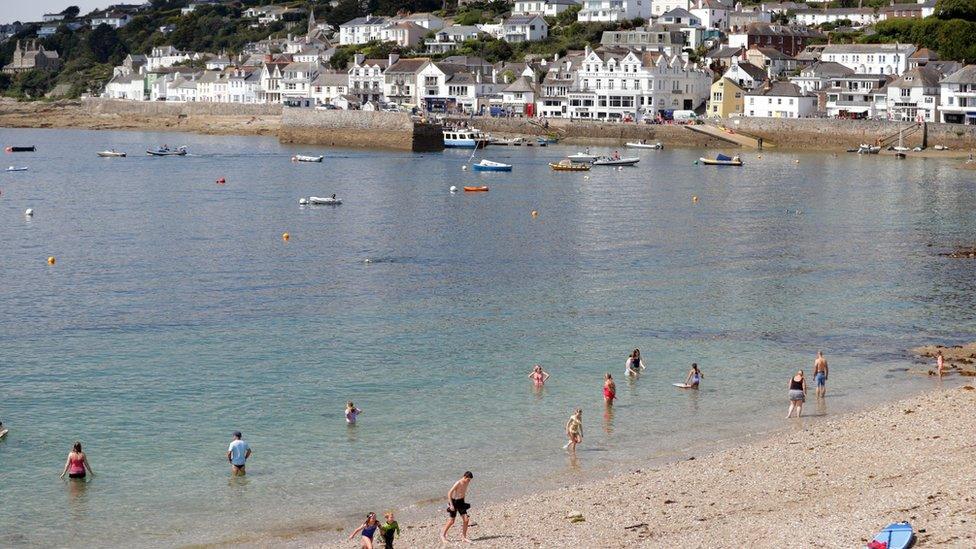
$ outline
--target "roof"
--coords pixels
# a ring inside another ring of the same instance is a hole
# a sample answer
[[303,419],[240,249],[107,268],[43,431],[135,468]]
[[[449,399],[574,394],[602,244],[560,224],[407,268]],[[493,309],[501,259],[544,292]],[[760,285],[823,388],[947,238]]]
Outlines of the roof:
[[773,60],[793,60],[794,58],[774,48],[766,47],[752,48],[757,50],[763,54],[766,57]]
[[392,28],[410,30],[418,30],[424,33],[430,32],[426,28],[411,21],[401,21],[385,28]]
[[747,95],[756,95],[782,97],[803,97],[807,96],[796,84],[785,82],[772,82],[768,88],[763,87],[751,92],[747,93]]
[[438,31],[437,30],[437,34],[444,33],[451,35],[452,34],[477,34],[482,31],[476,26],[470,25],[451,25],[453,26],[446,27]]
[[928,48],[922,47],[915,51],[909,58],[916,59],[939,60],[939,58],[936,52]]
[[889,84],[890,87],[903,88],[938,88],[941,75],[938,71],[924,67],[916,67],[907,71],[899,78]]
[[312,83],[313,86],[348,86],[348,76],[346,73],[326,72],[322,72]]
[[474,75],[470,73],[463,73],[459,72],[454,74],[448,78],[447,83],[454,85],[461,84],[471,84],[476,83],[476,79]]
[[735,57],[740,57],[742,54],[743,48],[739,47],[733,47],[725,46],[719,48],[708,54],[707,57],[715,59],[721,59]]
[[915,46],[910,44],[899,44],[831,44],[824,47],[823,54],[866,53],[906,53],[915,50]]
[[523,76],[524,77],[517,78],[508,86],[502,91],[506,92],[536,92],[534,85],[530,82],[528,78]]
[[429,58],[412,58],[408,59],[400,59],[386,70],[386,74],[395,73],[417,73],[430,61]]
[[659,18],[680,18],[684,19],[689,18],[697,18],[687,10],[680,8],[675,8],[660,15]]
[[515,15],[503,20],[502,23],[504,25],[521,25],[528,24],[535,20],[541,17],[538,15]]
[[763,80],[767,77],[767,73],[764,69],[753,64],[745,61],[737,63],[738,67],[748,74],[753,80]]
[[789,36],[812,37],[823,37],[822,33],[814,29],[803,26],[789,26],[760,22],[753,22],[738,31],[738,33],[763,36]]
[[389,22],[387,18],[382,17],[365,16],[367,17],[358,17],[339,25],[340,27],[347,27],[365,25],[384,25]]
[[823,62],[819,61],[801,71],[801,75],[815,76],[820,77],[833,77],[846,76],[854,73],[855,71],[844,65],[834,62]]

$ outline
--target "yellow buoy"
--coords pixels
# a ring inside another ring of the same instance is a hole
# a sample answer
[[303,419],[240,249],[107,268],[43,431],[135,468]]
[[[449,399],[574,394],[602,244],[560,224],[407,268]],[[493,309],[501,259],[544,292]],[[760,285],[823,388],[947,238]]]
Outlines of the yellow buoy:
[[533,217],[537,217],[539,215],[538,212],[539,211],[534,210],[531,212],[531,216]]
[[692,197],[692,201],[693,203],[697,203],[699,200],[698,196],[697,195],[693,195]]
[[799,163],[799,159],[795,159],[794,162],[795,163],[799,164],[797,163]]
[[50,265],[54,265],[56,262],[56,258],[53,256],[51,256],[47,258],[47,263]]
[[282,234],[282,238],[284,241],[288,241],[290,238],[290,234],[286,232]]

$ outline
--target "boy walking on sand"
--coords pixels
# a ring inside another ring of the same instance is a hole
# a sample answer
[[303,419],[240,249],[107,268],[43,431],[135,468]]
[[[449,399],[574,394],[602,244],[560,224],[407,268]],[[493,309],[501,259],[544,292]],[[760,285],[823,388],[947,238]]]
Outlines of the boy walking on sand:
[[447,523],[443,529],[441,536],[441,542],[448,543],[447,534],[454,524],[457,514],[460,514],[462,518],[462,534],[461,541],[467,543],[471,543],[467,536],[470,521],[467,512],[470,507],[465,501],[466,492],[473,477],[472,472],[466,471],[460,480],[456,482],[448,492],[448,504],[447,511],[450,515]]
[[385,549],[393,549],[394,545],[394,538],[400,536],[400,528],[392,512],[389,512],[384,515],[385,523],[380,526],[381,531],[385,546]]

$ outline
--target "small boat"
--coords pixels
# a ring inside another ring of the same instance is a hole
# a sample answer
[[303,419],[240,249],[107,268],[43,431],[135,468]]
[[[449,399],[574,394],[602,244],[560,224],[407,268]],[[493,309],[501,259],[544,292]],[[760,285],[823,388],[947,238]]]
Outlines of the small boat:
[[536,141],[542,146],[553,144],[558,144],[558,137],[550,135],[545,137],[539,137]]
[[442,130],[444,145],[447,148],[484,148],[489,142],[489,137],[478,130],[473,128],[445,128]]
[[464,186],[463,189],[466,192],[488,192],[490,187],[486,186]]
[[571,155],[567,157],[569,160],[581,162],[591,162],[596,160],[597,156],[589,154],[588,151],[585,153],[579,152],[575,154]]
[[170,149],[167,147],[162,147],[155,150],[146,150],[147,155],[156,156],[185,156],[187,153],[186,147],[184,146],[175,149]]
[[589,171],[591,168],[590,164],[586,163],[573,162],[570,158],[562,160],[558,163],[549,163],[550,168],[555,171]]
[[29,167],[21,167],[9,166],[6,170],[6,171],[11,172],[16,172],[27,171]]
[[472,169],[475,171],[512,172],[512,165],[492,161],[483,159],[480,162],[472,165]]
[[96,153],[98,157],[126,157],[126,152],[119,152],[113,149],[109,150],[103,151]]
[[908,156],[903,152],[896,152],[894,156],[898,159],[904,159]]
[[659,142],[654,143],[636,142],[627,142],[626,147],[630,148],[651,149],[656,150],[660,150],[664,148],[663,144]]
[[296,155],[292,157],[292,161],[297,162],[322,162],[324,157],[323,155],[318,156],[302,155]]
[[18,152],[36,152],[36,146],[9,146],[5,148],[5,152],[9,153]]
[[878,154],[882,148],[879,146],[873,146],[866,144],[861,144],[857,150],[857,154]]
[[319,197],[311,196],[307,199],[308,204],[315,205],[341,205],[343,200],[336,198],[334,194],[333,196],[329,197]]
[[950,148],[944,145],[936,145],[932,148],[938,151],[946,151]]
[[876,546],[885,547],[888,549],[906,549],[912,545],[915,540],[914,530],[909,522],[900,522],[890,524],[874,537],[872,543],[868,543],[868,547]]
[[592,162],[592,166],[611,166],[615,167],[620,166],[634,166],[641,160],[637,157],[623,158],[616,158],[604,156],[598,158]]
[[722,154],[718,154],[715,159],[701,158],[700,157],[699,162],[705,165],[734,166],[742,166],[743,164],[741,158],[737,155],[730,157]]

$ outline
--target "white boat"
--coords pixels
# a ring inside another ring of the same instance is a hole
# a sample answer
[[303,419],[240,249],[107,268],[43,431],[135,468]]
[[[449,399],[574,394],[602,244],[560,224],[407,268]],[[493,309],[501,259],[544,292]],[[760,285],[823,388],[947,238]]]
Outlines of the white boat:
[[474,128],[446,128],[442,130],[443,136],[444,146],[448,148],[469,148],[476,149],[485,147],[489,141],[489,137],[483,134],[481,131]]
[[647,149],[660,150],[664,148],[663,144],[659,142],[654,143],[634,142],[627,142],[625,147],[632,148]]
[[296,155],[292,157],[292,161],[299,162],[322,162],[324,156]]
[[97,153],[97,156],[102,157],[126,157],[126,153],[117,151],[113,149],[109,150],[103,151]]
[[308,204],[315,205],[338,205],[342,204],[342,200],[337,198],[333,195],[332,197],[320,197],[310,196],[308,199]]
[[185,146],[182,146],[176,149],[170,149],[164,146],[155,150],[146,150],[147,155],[154,156],[184,156],[187,154],[187,150]]
[[575,162],[591,162],[599,158],[595,155],[587,153],[579,152],[569,156],[567,158]]
[[483,158],[480,162],[472,165],[472,169],[475,171],[485,171],[508,172],[512,171],[512,165],[491,161]]
[[861,144],[857,150],[857,154],[878,154],[882,148],[879,146],[873,146],[866,144]]
[[14,172],[27,171],[29,167],[20,167],[10,166],[5,170],[9,172]]
[[641,160],[637,157],[623,158],[616,158],[604,156],[598,158],[592,162],[592,166],[634,166]]

